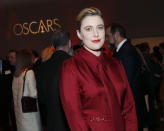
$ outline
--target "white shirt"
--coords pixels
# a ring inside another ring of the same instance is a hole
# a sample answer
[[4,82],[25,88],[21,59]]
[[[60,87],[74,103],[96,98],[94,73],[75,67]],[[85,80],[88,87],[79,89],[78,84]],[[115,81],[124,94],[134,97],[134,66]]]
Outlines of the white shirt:
[[123,45],[127,40],[128,39],[123,39],[125,40],[121,41],[117,47],[116,52],[118,52]]

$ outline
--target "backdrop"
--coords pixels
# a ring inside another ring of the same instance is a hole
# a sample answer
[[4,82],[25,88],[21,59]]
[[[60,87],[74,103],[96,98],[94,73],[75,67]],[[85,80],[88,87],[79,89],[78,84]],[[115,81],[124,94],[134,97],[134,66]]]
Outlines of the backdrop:
[[62,27],[69,31],[71,34],[72,44],[78,44],[79,42],[76,35],[76,26],[75,20],[77,15],[82,8],[93,6],[99,8],[102,12],[104,19],[106,25],[113,22],[116,22],[124,25],[128,33],[128,37],[135,38],[141,37],[164,36],[164,16],[163,18],[164,7],[163,9],[164,1],[162,0],[126,0],[127,1],[119,0],[34,0],[13,0],[2,0],[0,4],[0,57],[5,57],[9,49],[17,49],[28,48],[36,50],[39,52],[44,48],[49,45],[51,45],[51,37],[54,31],[58,30]]

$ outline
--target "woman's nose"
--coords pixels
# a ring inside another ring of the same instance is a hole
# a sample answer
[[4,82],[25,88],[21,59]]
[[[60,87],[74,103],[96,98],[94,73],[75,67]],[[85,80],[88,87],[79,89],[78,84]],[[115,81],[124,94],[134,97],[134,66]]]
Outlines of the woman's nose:
[[98,31],[95,29],[94,28],[93,33],[94,37],[98,37],[99,35]]

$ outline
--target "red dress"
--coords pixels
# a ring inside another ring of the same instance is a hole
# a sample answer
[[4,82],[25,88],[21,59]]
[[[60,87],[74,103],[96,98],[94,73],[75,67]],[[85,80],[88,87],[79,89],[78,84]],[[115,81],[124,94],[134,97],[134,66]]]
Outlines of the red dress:
[[103,53],[98,57],[84,49],[81,49],[79,54],[69,59],[64,62],[61,69],[60,90],[60,95],[62,103],[71,131],[137,131],[137,120],[136,115],[135,106],[131,90],[129,86],[127,78],[123,67],[120,61],[119,61],[114,58],[105,56]]

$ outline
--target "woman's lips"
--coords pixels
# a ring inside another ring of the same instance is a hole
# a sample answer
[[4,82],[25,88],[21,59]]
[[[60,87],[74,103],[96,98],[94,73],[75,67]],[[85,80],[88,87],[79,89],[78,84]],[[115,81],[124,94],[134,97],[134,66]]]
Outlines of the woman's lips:
[[92,40],[93,43],[99,43],[100,41],[100,39],[96,40]]

